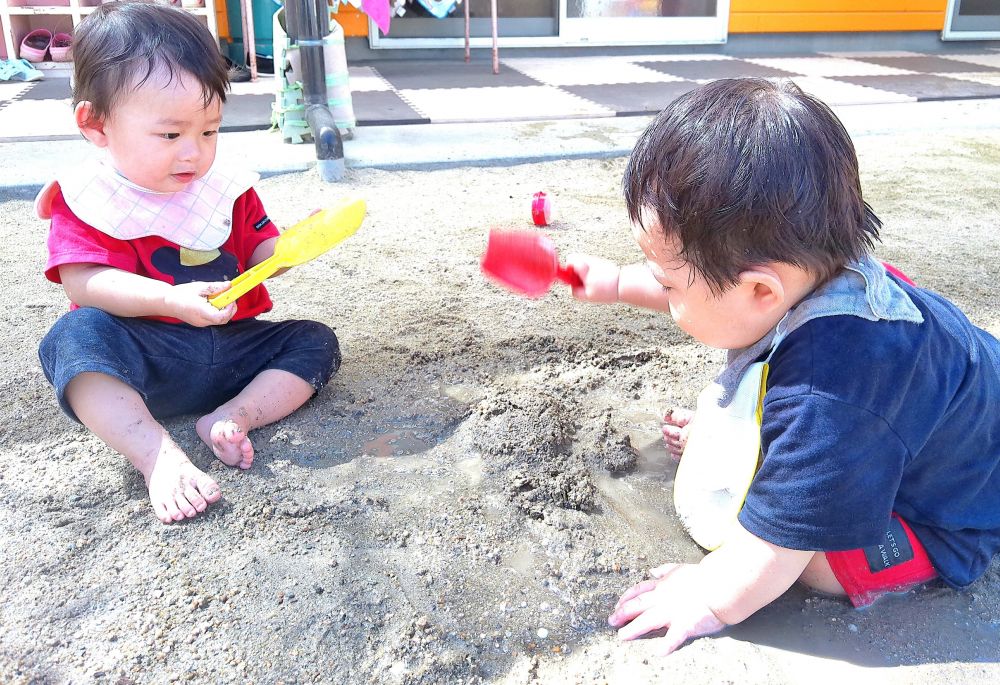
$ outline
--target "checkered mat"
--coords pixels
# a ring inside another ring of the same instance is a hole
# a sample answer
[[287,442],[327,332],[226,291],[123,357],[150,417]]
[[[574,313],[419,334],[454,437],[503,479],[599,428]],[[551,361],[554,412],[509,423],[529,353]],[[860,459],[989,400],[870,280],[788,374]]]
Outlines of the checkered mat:
[[[495,75],[488,61],[406,60],[380,62],[349,68],[353,104],[358,125],[527,120],[621,116],[655,113],[678,96],[702,83],[721,78],[746,76],[793,79],[805,90],[834,105],[1000,97],[1000,50],[963,48],[962,52],[934,53],[901,52],[825,53],[784,57],[735,57],[709,54],[555,57],[502,59],[500,73]],[[78,137],[71,114],[68,78],[51,78],[33,83],[0,83],[0,140]],[[269,128],[274,78],[266,75],[256,82],[235,84],[225,107],[224,131]]]

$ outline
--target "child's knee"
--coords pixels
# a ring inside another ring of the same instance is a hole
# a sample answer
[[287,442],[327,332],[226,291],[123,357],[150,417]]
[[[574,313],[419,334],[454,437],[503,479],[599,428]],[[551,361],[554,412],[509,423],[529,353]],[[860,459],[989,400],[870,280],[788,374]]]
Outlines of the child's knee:
[[116,317],[102,310],[90,307],[73,310],[63,315],[52,327],[39,344],[38,355],[45,377],[54,388],[61,408],[72,420],[79,421],[67,397],[67,388],[79,376],[88,372],[103,374],[127,383],[131,374],[119,344],[123,339],[120,322]]
[[47,377],[52,380],[53,374],[61,359],[75,358],[81,354],[83,350],[105,347],[114,336],[111,329],[116,326],[115,317],[100,309],[87,307],[70,311],[58,319],[39,344],[39,358]]
[[41,345],[51,344],[57,342],[65,336],[70,335],[74,337],[92,337],[99,338],[108,327],[114,325],[115,317],[103,310],[91,307],[84,307],[67,312],[56,321],[43,339]]
[[317,369],[310,382],[318,389],[327,383],[331,376],[339,370],[342,357],[337,336],[331,328],[319,322],[313,321],[300,321],[295,335],[296,347],[306,352]]

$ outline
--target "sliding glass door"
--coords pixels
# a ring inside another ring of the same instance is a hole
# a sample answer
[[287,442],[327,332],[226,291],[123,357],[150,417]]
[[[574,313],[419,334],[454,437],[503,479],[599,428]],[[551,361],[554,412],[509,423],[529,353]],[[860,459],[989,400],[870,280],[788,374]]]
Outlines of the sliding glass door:
[[[542,47],[559,46],[724,43],[728,29],[729,0],[498,0],[498,34],[500,47]],[[371,21],[369,35],[372,48],[449,47],[464,45],[465,25],[465,6],[447,0],[407,0],[405,13],[392,19],[389,35],[383,35]],[[491,43],[491,0],[463,0],[469,4],[471,42],[474,47],[485,47]],[[428,7],[443,8],[438,12],[431,12]]]
[[946,40],[995,40],[1000,38],[1000,3],[996,0],[949,0],[942,38]]
[[561,0],[565,13],[561,20],[561,35],[567,42],[590,44],[680,44],[725,42],[728,28],[729,0]]

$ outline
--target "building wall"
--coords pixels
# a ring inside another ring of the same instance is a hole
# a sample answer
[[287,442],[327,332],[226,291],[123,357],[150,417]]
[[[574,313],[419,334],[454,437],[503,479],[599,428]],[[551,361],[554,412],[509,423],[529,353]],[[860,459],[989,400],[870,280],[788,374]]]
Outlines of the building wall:
[[729,33],[843,32],[902,31],[943,30],[947,0],[731,0]]
[[[729,33],[859,32],[888,31],[941,31],[944,25],[947,0],[731,0]],[[366,37],[368,28],[366,15],[349,5],[342,5],[338,14],[334,15],[348,37]]]

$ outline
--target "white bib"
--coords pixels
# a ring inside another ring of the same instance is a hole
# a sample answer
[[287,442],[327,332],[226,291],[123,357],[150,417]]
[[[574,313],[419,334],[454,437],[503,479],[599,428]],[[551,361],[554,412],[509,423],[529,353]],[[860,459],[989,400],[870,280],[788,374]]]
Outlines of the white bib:
[[747,368],[729,404],[723,408],[718,405],[723,386],[712,383],[699,394],[695,415],[690,425],[686,445],[675,475],[673,495],[675,511],[692,539],[704,549],[713,550],[720,546],[735,523],[759,464],[761,419],[768,367],[766,362],[755,362]]
[[57,179],[46,184],[35,199],[35,211],[41,219],[51,218],[51,202],[59,189],[71,211],[83,222],[116,239],[129,240],[150,236],[159,236],[184,248],[197,251],[210,251],[222,245],[231,233],[234,202],[258,181],[259,175],[254,172],[213,167],[205,176],[194,181],[184,190],[167,193],[152,191],[133,184],[104,162],[92,161],[81,167],[59,175]]

